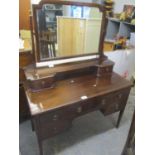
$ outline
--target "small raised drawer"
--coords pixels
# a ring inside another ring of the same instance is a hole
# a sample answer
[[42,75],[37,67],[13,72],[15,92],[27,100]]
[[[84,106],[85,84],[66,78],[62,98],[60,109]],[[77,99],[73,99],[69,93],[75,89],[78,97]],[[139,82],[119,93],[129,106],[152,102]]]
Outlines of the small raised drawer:
[[42,90],[45,89],[50,88],[55,86],[56,78],[55,80],[55,75],[52,75],[47,77],[41,78],[36,79],[30,80],[31,79],[27,80],[27,85],[29,89],[33,92],[37,92]]

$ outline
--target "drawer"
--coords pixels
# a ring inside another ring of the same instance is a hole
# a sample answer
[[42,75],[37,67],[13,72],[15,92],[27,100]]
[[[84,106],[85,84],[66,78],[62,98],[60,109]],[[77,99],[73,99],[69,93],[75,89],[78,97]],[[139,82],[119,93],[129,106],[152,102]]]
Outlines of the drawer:
[[123,89],[125,90],[121,90],[106,96],[102,98],[102,110],[105,115],[106,115],[122,110],[126,104],[127,99],[130,91],[130,89]]
[[53,87],[55,86],[55,75],[50,75],[49,77],[34,79],[36,80],[27,80],[27,84],[29,89],[33,92],[41,91],[41,90]]
[[66,120],[71,120],[78,116],[95,110],[99,109],[99,107],[101,103],[97,97],[96,99],[92,99],[84,100],[78,103],[75,103],[75,104],[60,108],[49,112],[42,114],[39,116],[40,120],[40,124],[43,125],[41,124],[46,124],[53,123]]
[[61,132],[62,132],[67,129],[71,127],[72,123],[72,121],[70,120],[64,120],[66,121],[61,121],[53,123],[46,124],[41,126],[39,130],[39,131],[41,138],[41,139],[45,139],[55,135]]
[[73,119],[79,116],[95,110],[99,109],[101,102],[99,102],[99,99],[90,99],[82,101],[80,103],[76,103],[76,104],[65,107],[55,110],[49,112],[44,114],[41,114],[39,117],[39,131],[42,138],[43,139],[61,132],[66,129],[70,127]]
[[[83,113],[87,113],[93,111],[98,110],[101,104],[101,102],[100,98],[95,98],[93,99],[89,99],[85,101],[81,102],[81,104],[78,108],[79,110],[76,111],[80,113],[80,110],[82,114]],[[81,110],[79,109],[81,108]]]
[[43,125],[57,122],[67,120],[73,119],[76,115],[76,110],[77,112],[78,106],[76,105],[73,105],[69,106],[58,109],[48,112],[44,114],[41,114],[39,118],[40,118],[40,124]]

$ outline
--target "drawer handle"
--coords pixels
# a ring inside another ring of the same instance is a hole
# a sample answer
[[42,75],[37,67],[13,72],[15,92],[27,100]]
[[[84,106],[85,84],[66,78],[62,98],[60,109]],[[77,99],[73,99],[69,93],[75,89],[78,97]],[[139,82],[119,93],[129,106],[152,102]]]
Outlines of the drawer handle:
[[107,73],[109,70],[108,66],[106,69]]
[[58,120],[58,115],[54,115],[53,118],[54,121]]
[[101,103],[103,105],[105,105],[106,101],[104,98]]
[[55,127],[53,129],[55,133],[57,130],[57,128]]
[[82,107],[78,107],[77,110],[78,113],[81,113],[82,111]]
[[120,100],[122,98],[122,94],[119,94],[118,97]]
[[117,109],[118,111],[119,106],[117,103],[115,106],[116,111]]
[[43,86],[45,83],[45,81],[44,81],[41,82]]

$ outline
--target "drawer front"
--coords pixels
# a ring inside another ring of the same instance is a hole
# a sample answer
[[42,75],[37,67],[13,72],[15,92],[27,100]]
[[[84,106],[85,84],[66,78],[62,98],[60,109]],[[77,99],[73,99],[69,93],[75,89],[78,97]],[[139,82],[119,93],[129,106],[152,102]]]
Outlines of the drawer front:
[[70,106],[64,107],[60,109],[54,110],[41,115],[40,116],[40,124],[43,125],[51,123],[55,123],[61,121],[73,119],[76,115],[77,106],[76,105],[72,105]]
[[95,110],[99,109],[99,107],[101,103],[98,99],[90,99],[82,101],[81,102],[76,104],[61,108],[61,109],[54,110],[44,114],[41,114],[39,117],[39,132],[42,139],[44,139],[54,135],[63,131],[71,126],[72,122],[73,119],[79,116]]
[[104,113],[106,115],[122,110],[126,104],[127,100],[130,90],[131,89],[123,89],[125,90],[121,90],[111,94],[104,97],[103,96],[102,103],[102,110]]
[[65,121],[61,121],[53,123],[49,123],[44,125],[40,127],[39,131],[41,139],[45,139],[55,135],[61,132],[62,132],[67,129],[71,127],[72,123],[72,121],[70,120],[63,120]]
[[97,110],[99,109],[101,102],[100,98],[93,98],[95,99],[90,99],[82,102],[80,107],[77,108],[80,108],[81,106],[81,113],[86,113]]
[[55,83],[55,77],[53,76],[49,77],[43,79],[31,80],[27,80],[27,82],[29,89],[31,89],[32,92],[36,92],[44,89],[54,87]]
[[53,123],[66,120],[71,120],[78,116],[95,110],[99,109],[98,107],[100,106],[101,102],[98,98],[96,99],[91,99],[85,100],[75,104],[60,108],[61,109],[58,109],[48,112],[44,114],[41,114],[39,118],[40,118],[40,124],[42,125],[46,124]]

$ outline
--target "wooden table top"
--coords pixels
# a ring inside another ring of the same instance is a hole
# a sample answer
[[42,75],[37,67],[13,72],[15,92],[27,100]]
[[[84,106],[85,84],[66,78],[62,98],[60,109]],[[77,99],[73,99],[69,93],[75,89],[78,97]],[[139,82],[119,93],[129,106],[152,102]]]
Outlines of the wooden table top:
[[28,99],[29,107],[30,107],[31,115],[34,115],[42,113],[51,110],[71,104],[78,102],[82,100],[81,97],[86,95],[87,99],[88,99],[92,98],[96,96],[105,95],[112,92],[125,88],[133,86],[132,85],[132,83],[113,72],[111,76],[106,76],[98,78],[94,75],[87,75],[79,77],[69,79],[60,81],[57,82],[55,87],[53,88],[47,89],[40,92],[34,92],[36,93],[31,92],[28,90],[26,90],[26,94]]

